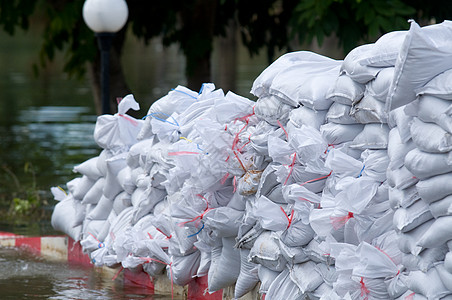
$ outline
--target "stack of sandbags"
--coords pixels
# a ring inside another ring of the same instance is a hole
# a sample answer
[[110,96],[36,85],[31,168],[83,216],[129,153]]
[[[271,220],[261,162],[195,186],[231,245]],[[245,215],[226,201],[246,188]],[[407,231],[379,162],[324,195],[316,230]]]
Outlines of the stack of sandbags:
[[102,242],[107,233],[112,220],[116,217],[116,213],[113,209],[113,203],[122,190],[118,182],[117,175],[126,165],[125,158],[130,147],[137,142],[136,137],[142,126],[142,121],[127,115],[126,112],[130,109],[138,110],[139,106],[132,95],[128,95],[118,104],[118,113],[112,116],[108,115],[100,116],[97,121],[94,134],[95,141],[103,150],[99,156],[90,159],[79,165],[74,167],[74,172],[81,173],[81,177],[76,178],[67,184],[69,192],[67,197],[58,204],[52,217],[52,224],[56,229],[68,228],[67,232],[75,240],[84,240],[94,236],[99,237]]
[[398,233],[399,249],[406,254],[403,264],[406,269],[401,280],[408,289],[407,293],[414,293],[430,299],[436,299],[452,293],[449,283],[451,277],[442,264],[449,249],[447,243],[451,238],[449,233],[448,212],[449,203],[448,178],[451,170],[448,156],[452,148],[450,120],[448,113],[449,101],[441,98],[451,98],[444,86],[448,85],[447,75],[452,65],[450,52],[452,32],[452,22],[446,22],[421,28],[413,22],[402,47],[395,69],[394,78],[391,85],[386,108],[390,111],[389,115],[393,125],[390,135],[390,155],[392,168],[388,168],[388,182],[391,182],[391,205],[395,209],[394,226]]
[[215,88],[214,84],[204,84],[199,94],[180,85],[151,106],[143,122],[125,115],[124,109],[117,115],[99,117],[94,138],[104,150],[100,155],[74,168],[81,176],[68,183],[69,195],[53,189],[56,198],[60,200],[52,217],[52,225],[80,242],[95,264],[145,270],[152,277],[166,270],[169,279],[181,286],[198,276],[207,276],[209,293],[235,284],[235,298],[242,297],[260,281],[260,291],[270,299],[310,297],[308,299],[438,299],[451,294],[452,261],[450,253],[449,207],[452,203],[448,181],[451,170],[451,115],[449,106],[452,90],[448,88],[452,38],[450,22],[420,28],[414,22],[409,31],[387,33],[375,43],[357,47],[341,62],[311,52],[301,51],[284,55],[263,71],[253,84],[252,92],[258,97],[257,102]]

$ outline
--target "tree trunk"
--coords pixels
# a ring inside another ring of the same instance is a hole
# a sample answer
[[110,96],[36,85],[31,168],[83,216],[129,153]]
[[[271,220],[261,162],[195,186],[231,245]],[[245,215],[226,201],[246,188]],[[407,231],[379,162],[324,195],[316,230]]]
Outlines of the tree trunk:
[[217,88],[222,88],[225,92],[230,91],[235,91],[237,87],[237,64],[238,60],[237,47],[237,21],[234,19],[230,20],[226,29],[226,34],[224,37],[220,37],[215,43],[216,47],[216,53],[215,66],[217,70],[218,78],[214,78],[216,86],[218,84]]
[[[111,114],[117,113],[117,98],[122,98],[131,92],[127,85],[123,71],[120,58],[125,39],[126,28],[124,28],[114,36],[110,56],[110,89],[110,108]],[[92,87],[96,112],[99,116],[102,110],[101,99],[101,66],[100,51],[93,62],[89,64],[89,69],[90,79]]]
[[202,84],[211,81],[211,55],[213,47],[213,40],[215,16],[217,1],[207,0],[186,1],[186,6],[181,13],[181,17],[184,34],[181,41],[181,47],[186,57],[186,72],[188,87],[193,90],[199,90]]

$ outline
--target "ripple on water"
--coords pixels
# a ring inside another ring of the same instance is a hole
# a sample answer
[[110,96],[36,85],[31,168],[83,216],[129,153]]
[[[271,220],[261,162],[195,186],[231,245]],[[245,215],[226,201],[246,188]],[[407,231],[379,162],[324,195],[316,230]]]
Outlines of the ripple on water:
[[135,288],[124,288],[118,281],[114,282],[103,277],[100,272],[93,268],[72,266],[65,263],[49,262],[19,249],[0,247],[0,299],[50,299],[57,300],[82,299],[170,299],[170,296],[165,296],[149,295],[149,291],[145,289]]

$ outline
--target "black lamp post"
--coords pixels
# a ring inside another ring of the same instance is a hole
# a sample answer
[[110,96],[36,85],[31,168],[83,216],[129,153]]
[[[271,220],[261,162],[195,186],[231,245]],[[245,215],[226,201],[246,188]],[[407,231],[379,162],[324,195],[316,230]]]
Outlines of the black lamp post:
[[110,114],[109,76],[110,48],[111,50],[112,39],[115,33],[119,31],[126,23],[128,16],[128,8],[125,0],[86,0],[83,7],[83,18],[88,27],[95,32],[98,40],[98,45],[101,52],[101,90],[102,114]]

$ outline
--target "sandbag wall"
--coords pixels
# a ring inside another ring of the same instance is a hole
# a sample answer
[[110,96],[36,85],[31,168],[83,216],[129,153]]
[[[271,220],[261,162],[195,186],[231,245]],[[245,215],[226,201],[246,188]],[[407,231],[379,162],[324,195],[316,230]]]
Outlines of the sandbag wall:
[[213,292],[235,284],[235,297],[240,298],[260,283],[260,292],[272,299],[452,299],[452,160],[449,154],[452,149],[452,21],[423,27],[411,21],[411,30],[387,33],[374,43],[356,47],[341,62],[307,51],[289,53],[280,57],[256,78],[251,91],[259,99],[255,102],[230,92],[226,94],[212,84],[204,84],[199,94],[180,85],[151,106],[144,120],[137,120],[125,113],[130,109],[140,109],[131,94],[119,103],[118,114],[99,116],[93,137],[103,150],[100,155],[73,168],[81,176],[67,183],[68,193],[52,187],[57,203],[52,216],[52,225],[81,243],[95,265],[130,268],[143,268],[151,277],[165,272],[174,284],[184,285],[197,276],[208,276],[208,291]]

